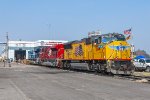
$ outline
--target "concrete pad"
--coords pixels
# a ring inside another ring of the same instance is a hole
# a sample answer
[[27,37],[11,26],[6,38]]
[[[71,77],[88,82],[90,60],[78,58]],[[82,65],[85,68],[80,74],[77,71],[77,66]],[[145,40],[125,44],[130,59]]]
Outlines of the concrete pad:
[[0,85],[0,100],[31,100],[29,99],[28,99],[22,91],[9,79],[0,79],[1,80]]

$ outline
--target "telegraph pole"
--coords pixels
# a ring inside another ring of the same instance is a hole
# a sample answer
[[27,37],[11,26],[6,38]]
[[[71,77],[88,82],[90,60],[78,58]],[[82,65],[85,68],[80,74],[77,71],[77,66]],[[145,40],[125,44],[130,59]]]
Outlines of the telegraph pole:
[[7,56],[6,54],[7,61],[9,58],[9,39],[8,32],[6,32],[6,50]]
[[9,64],[9,67],[11,67],[11,63],[9,57],[9,39],[8,32],[6,32],[6,43],[7,41],[6,46],[6,51],[7,55],[6,59],[8,64]]
[[8,58],[9,54],[8,56],[9,50],[9,44],[8,46],[9,41],[8,32],[6,32],[6,42],[5,53],[5,57],[3,61],[4,63],[4,68],[6,64],[6,61],[8,61],[9,57]]

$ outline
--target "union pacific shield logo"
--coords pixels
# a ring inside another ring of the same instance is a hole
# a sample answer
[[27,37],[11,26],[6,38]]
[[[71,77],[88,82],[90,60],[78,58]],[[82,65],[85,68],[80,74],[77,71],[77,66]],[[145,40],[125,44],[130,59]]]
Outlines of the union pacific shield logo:
[[130,46],[109,46],[109,48],[116,50],[125,50],[130,48]]

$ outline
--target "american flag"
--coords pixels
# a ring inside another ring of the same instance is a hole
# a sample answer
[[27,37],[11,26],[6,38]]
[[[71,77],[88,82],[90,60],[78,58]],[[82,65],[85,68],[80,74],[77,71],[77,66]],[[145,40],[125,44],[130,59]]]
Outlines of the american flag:
[[129,35],[127,34],[131,34],[131,28],[129,29],[124,31],[124,34]]
[[82,45],[80,45],[76,47],[75,50],[75,54],[76,56],[80,55],[81,56],[83,54]]

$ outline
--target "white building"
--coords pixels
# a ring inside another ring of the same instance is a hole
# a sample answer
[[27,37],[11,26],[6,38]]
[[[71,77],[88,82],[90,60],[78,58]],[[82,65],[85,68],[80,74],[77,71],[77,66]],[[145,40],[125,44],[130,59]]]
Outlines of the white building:
[[7,55],[9,59],[17,60],[20,59],[29,59],[31,55],[34,55],[34,52],[36,48],[47,46],[51,46],[55,44],[65,43],[68,41],[54,40],[40,40],[36,41],[9,41],[8,44],[8,50],[5,48],[3,51],[1,55],[3,58],[7,58]]
[[15,59],[13,60],[18,59],[28,59],[28,52],[32,50],[34,50],[35,44],[35,42],[27,41],[9,41],[8,46],[8,58]]

